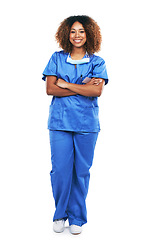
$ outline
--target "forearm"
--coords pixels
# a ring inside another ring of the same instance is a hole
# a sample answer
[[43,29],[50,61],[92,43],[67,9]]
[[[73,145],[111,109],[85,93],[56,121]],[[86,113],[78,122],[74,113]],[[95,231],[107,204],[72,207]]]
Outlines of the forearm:
[[84,85],[69,83],[67,83],[67,89],[68,89],[76,93],[84,96],[93,97],[98,97],[100,96],[102,91],[100,87],[95,85],[86,84]]
[[64,89],[57,86],[58,85],[53,84],[53,85],[46,89],[47,95],[51,95],[59,97],[63,97],[76,95],[78,94],[68,89]]
[[87,84],[83,85],[79,84],[75,84],[67,82],[62,79],[58,79],[56,82],[56,85],[61,88],[63,89],[67,89],[77,94],[89,97],[99,97],[102,93],[105,82],[104,79],[92,78]]

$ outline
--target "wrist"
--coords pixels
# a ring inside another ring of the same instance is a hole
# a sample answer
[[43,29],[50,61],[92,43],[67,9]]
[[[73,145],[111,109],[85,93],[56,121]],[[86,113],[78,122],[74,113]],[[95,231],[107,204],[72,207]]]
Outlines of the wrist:
[[65,84],[65,88],[69,89],[69,84],[71,83],[66,82]]

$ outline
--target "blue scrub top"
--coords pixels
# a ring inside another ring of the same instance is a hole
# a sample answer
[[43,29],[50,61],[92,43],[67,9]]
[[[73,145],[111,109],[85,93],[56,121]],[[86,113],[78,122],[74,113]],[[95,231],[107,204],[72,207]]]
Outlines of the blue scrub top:
[[[52,101],[50,107],[48,123],[48,129],[53,130],[58,130],[80,132],[100,132],[99,116],[98,97],[88,97],[77,94],[77,95],[65,97],[59,97],[53,96]],[[68,54],[63,51],[53,53],[43,73],[43,80],[45,81],[47,76],[57,76],[57,79],[60,78],[68,82],[78,84],[85,84],[81,82],[87,77],[92,78],[101,78],[105,80],[105,84],[109,83],[108,82],[108,77],[105,62],[102,58],[93,54],[89,56],[91,60],[87,63],[79,64],[78,63],[76,67],[72,64],[67,61]],[[85,55],[84,58],[88,56]]]

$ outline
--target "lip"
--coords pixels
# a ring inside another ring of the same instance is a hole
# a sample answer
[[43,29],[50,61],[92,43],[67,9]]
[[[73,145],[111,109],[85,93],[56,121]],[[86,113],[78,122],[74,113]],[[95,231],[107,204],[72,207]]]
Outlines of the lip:
[[76,43],[79,43],[83,40],[81,39],[74,39],[73,41]]

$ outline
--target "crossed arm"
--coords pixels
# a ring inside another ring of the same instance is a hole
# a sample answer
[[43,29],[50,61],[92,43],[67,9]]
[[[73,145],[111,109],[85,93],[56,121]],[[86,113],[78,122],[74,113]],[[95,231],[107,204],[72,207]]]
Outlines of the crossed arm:
[[104,80],[99,78],[92,78],[90,82],[84,85],[78,84],[69,83],[63,80],[64,79],[58,79],[58,81],[56,76],[47,76],[46,87],[46,91],[48,95],[52,95],[62,97],[75,95],[79,94],[84,96],[93,97],[99,97],[102,93],[104,85]]

